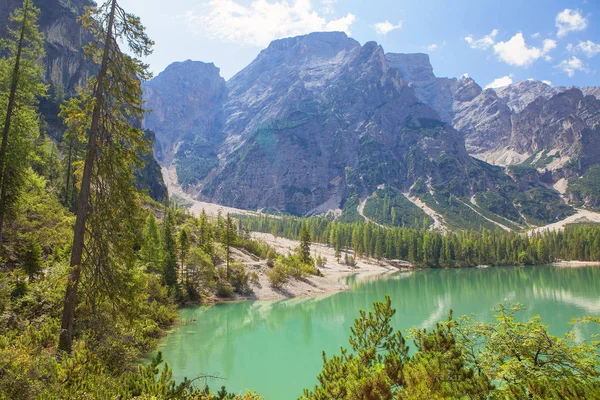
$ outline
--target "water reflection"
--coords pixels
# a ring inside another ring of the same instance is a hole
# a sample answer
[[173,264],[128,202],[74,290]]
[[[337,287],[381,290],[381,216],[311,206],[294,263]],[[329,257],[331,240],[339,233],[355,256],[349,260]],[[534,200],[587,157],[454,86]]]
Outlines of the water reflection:
[[[325,297],[268,302],[245,302],[181,310],[182,319],[190,322],[178,328],[163,341],[160,349],[174,370],[176,378],[193,377],[199,374],[217,374],[226,378],[227,382],[212,382],[215,388],[225,383],[232,390],[241,391],[250,388],[272,399],[298,398],[302,388],[312,386],[322,365],[321,350],[330,354],[338,352],[340,346],[346,346],[350,328],[360,309],[369,309],[374,301],[379,301],[389,294],[397,311],[394,322],[396,327],[403,330],[415,326],[431,328],[438,321],[446,318],[449,309],[453,308],[456,316],[475,313],[479,318],[489,320],[492,316],[490,309],[499,302],[507,299],[525,304],[528,308],[523,317],[540,314],[553,333],[562,335],[568,328],[567,322],[574,316],[600,315],[600,268],[508,267],[500,268],[417,271],[413,273],[400,273],[381,279],[361,281],[352,276],[348,278],[353,290]],[[583,337],[590,336],[584,327],[579,334]]]

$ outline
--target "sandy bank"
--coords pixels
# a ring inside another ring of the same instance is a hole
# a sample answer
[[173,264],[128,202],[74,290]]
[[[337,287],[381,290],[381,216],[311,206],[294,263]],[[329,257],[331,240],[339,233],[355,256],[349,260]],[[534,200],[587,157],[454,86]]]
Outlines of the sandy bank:
[[[359,259],[354,269],[336,262],[334,249],[314,242],[311,246],[311,251],[315,257],[319,255],[327,259],[325,266],[320,269],[324,277],[312,276],[299,280],[291,280],[281,288],[275,289],[269,285],[267,274],[269,268],[264,260],[260,260],[254,256],[238,250],[234,252],[234,257],[246,265],[249,270],[256,272],[259,278],[259,283],[252,286],[253,294],[249,296],[236,298],[240,300],[244,299],[253,300],[273,300],[280,299],[319,296],[336,293],[350,288],[345,282],[348,277],[353,276],[357,281],[370,280],[402,270],[409,270],[409,265],[405,263],[379,262],[369,259]],[[286,255],[294,251],[299,245],[298,241],[273,236],[271,234],[251,232],[253,239],[264,242],[272,246],[281,254]]]
[[551,264],[552,266],[565,267],[579,267],[596,266],[600,266],[600,261],[559,261]]

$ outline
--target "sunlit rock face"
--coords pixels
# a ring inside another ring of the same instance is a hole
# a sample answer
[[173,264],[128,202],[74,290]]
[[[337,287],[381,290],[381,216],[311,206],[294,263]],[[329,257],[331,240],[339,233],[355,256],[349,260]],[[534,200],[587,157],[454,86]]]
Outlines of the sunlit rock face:
[[[471,78],[436,78],[427,55],[387,53],[375,42],[361,44],[342,33],[317,33],[274,41],[248,66],[226,83],[212,64],[188,62],[174,64],[145,86],[145,97],[154,113],[145,121],[157,134],[161,159],[165,165],[175,164],[179,181],[187,191],[204,199],[242,208],[268,208],[301,215],[335,205],[341,206],[352,195],[364,197],[383,184],[407,192],[420,180],[430,188],[439,187],[461,197],[496,188],[501,175],[491,176],[475,167],[469,154],[489,162],[504,165],[518,164],[540,152],[552,153],[546,165],[555,170],[562,168],[582,144],[593,141],[593,135],[583,134],[595,126],[592,110],[596,99],[591,96],[565,102],[554,98],[570,91],[533,81],[520,82],[503,88],[485,90]],[[577,114],[577,124],[569,125],[563,113]],[[580,172],[572,171],[547,178],[557,180]],[[573,128],[582,134],[568,134]]]
[[[40,10],[39,27],[45,38],[45,81],[50,84],[49,97],[41,100],[40,108],[46,120],[46,129],[51,136],[59,138],[64,128],[57,116],[59,109],[58,103],[64,98],[76,95],[77,88],[84,85],[89,77],[96,71],[96,66],[84,55],[83,46],[90,40],[90,36],[83,30],[77,19],[85,7],[94,4],[88,0],[45,0],[33,2]],[[17,8],[22,6],[22,0],[2,0],[0,4],[0,37],[5,37],[10,14]]]
[[[426,80],[432,77],[431,73],[418,75],[419,65],[414,66],[412,57],[403,60],[402,55],[386,56],[381,46],[372,41],[362,46],[342,33],[315,33],[309,35],[275,41],[247,67],[226,83],[225,96],[204,109],[207,120],[214,121],[211,132],[188,125],[183,131],[153,128],[162,143],[177,143],[172,149],[181,182],[205,198],[224,204],[245,208],[271,208],[295,214],[305,214],[334,198],[339,203],[352,194],[370,193],[383,183],[407,191],[420,178],[436,184],[455,179],[466,179],[466,170],[473,161],[468,155],[462,137],[416,94],[416,85],[408,83],[403,77]],[[197,95],[205,97],[220,79],[204,71],[202,65],[195,65],[198,73],[212,83],[197,89]],[[146,94],[149,104],[160,104],[155,82],[149,82]],[[189,105],[189,93],[172,90],[174,104]],[[156,114],[157,119],[171,120],[175,114],[162,108]],[[444,157],[451,158],[452,172],[439,166]],[[430,65],[426,55],[417,55],[416,61]],[[457,185],[457,190],[470,192],[470,185]],[[206,146],[194,150],[194,141],[202,141]],[[194,118],[194,114],[186,112],[182,119]],[[148,120],[147,124],[155,124],[156,120]],[[186,170],[192,164],[196,169]]]
[[[78,20],[85,7],[94,5],[94,1],[86,0],[34,0],[34,4],[40,9],[39,28],[44,36],[45,56],[42,61],[45,67],[45,80],[49,85],[48,96],[40,99],[39,108],[44,120],[41,125],[45,133],[57,141],[61,140],[65,127],[62,120],[58,115],[60,111],[60,104],[64,99],[78,95],[78,89],[86,84],[89,78],[98,71],[98,67],[86,56],[83,48],[92,38],[89,33],[84,30]],[[147,190],[152,197],[157,200],[163,200],[167,197],[166,189],[160,173],[160,168],[151,153],[141,156],[145,163],[145,167],[136,171],[136,183],[140,189]],[[10,15],[15,9],[22,6],[23,0],[1,0],[0,5],[0,37],[5,38],[7,34],[7,28]],[[154,136],[151,132],[146,132],[147,138],[152,141]]]

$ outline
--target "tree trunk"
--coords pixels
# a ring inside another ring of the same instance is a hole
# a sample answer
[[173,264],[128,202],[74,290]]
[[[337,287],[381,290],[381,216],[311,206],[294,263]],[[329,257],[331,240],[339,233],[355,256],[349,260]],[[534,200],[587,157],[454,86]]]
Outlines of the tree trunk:
[[12,77],[8,104],[6,112],[5,121],[2,133],[2,142],[0,148],[0,186],[1,190],[0,197],[0,247],[2,246],[3,232],[5,217],[6,184],[5,179],[6,155],[8,147],[8,139],[11,123],[12,114],[15,107],[16,99],[16,92],[18,84],[21,58],[26,26],[30,4],[29,0],[24,3],[23,18],[17,49],[17,53]]
[[111,45],[117,0],[112,0],[110,13],[101,67],[97,80],[94,96],[95,102],[89,134],[84,168],[77,210],[72,251],[70,264],[71,270],[64,300],[64,305],[59,342],[59,349],[71,353],[75,309],[77,302],[77,290],[81,274],[81,265],[83,257],[86,220],[87,220],[91,186],[91,181],[94,162],[97,156],[97,142],[101,110],[103,105],[103,83],[107,73],[110,49]]
[[67,162],[67,169],[65,189],[65,205],[67,205],[70,210],[72,206],[72,202],[70,197],[69,196],[70,183],[71,173],[72,151],[73,151],[72,140],[72,138],[69,143],[69,148]]

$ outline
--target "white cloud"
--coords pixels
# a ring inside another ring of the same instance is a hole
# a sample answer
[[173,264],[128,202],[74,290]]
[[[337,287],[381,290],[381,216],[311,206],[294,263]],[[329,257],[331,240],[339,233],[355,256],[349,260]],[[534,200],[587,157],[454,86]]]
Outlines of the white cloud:
[[463,39],[468,43],[471,48],[475,49],[486,50],[492,46],[493,46],[495,42],[495,38],[498,34],[498,30],[494,29],[491,33],[482,37],[478,39],[475,39],[470,35]]
[[499,42],[493,45],[494,51],[500,59],[510,65],[519,66],[527,66],[544,56],[547,60],[552,59],[546,54],[555,48],[556,48],[556,41],[549,39],[544,40],[542,49],[535,47],[531,47],[527,46],[522,33],[518,33],[506,42]]
[[438,49],[438,48],[437,44],[431,44],[427,46],[426,45],[426,49],[429,51],[434,51]]
[[559,64],[556,67],[564,72],[568,74],[569,77],[573,77],[576,71],[588,72],[588,70],[580,59],[574,56],[568,60],[564,60]]
[[321,4],[323,12],[327,14],[330,14],[334,12],[337,1],[338,0],[321,0]]
[[[265,0],[254,0],[248,5],[242,3],[237,0],[211,0],[203,6],[207,9],[198,14],[189,10],[184,17],[187,22],[190,31],[221,41],[241,43],[259,46],[267,46],[272,40],[284,37],[295,36],[317,31],[342,31],[350,34],[350,28],[357,18],[352,14],[348,14],[344,17],[333,20],[328,20],[313,9],[312,0],[293,0],[295,1],[280,0],[272,2]],[[332,5],[331,1],[324,1]]]
[[536,39],[534,38],[540,38],[541,36],[542,35],[538,32],[537,32],[533,34],[532,37],[532,38]]
[[465,73],[461,75],[461,78],[469,78],[469,74],[467,73]]
[[579,42],[579,44],[575,46],[571,44],[567,45],[567,51],[575,51],[580,52],[584,54],[589,58],[591,58],[600,53],[600,44],[595,42],[588,40],[584,42]]
[[543,51],[544,53],[548,53],[549,52],[557,47],[557,44],[555,40],[549,39],[545,39],[543,42]]
[[382,35],[386,35],[390,32],[394,30],[399,29],[402,27],[402,23],[400,22],[396,25],[394,25],[390,22],[386,20],[387,21],[377,23],[373,25],[373,26],[378,34]]
[[549,86],[552,86],[552,82],[548,80],[544,80],[540,81],[542,82]]
[[575,31],[579,31],[583,30],[587,27],[588,23],[587,19],[582,16],[579,10],[565,9],[556,15],[555,25],[558,29],[557,34],[558,38],[566,36],[570,32]]
[[513,83],[512,77],[512,73],[511,75],[498,78],[493,81],[486,86],[485,89],[494,88],[498,88],[502,87],[507,86]]

